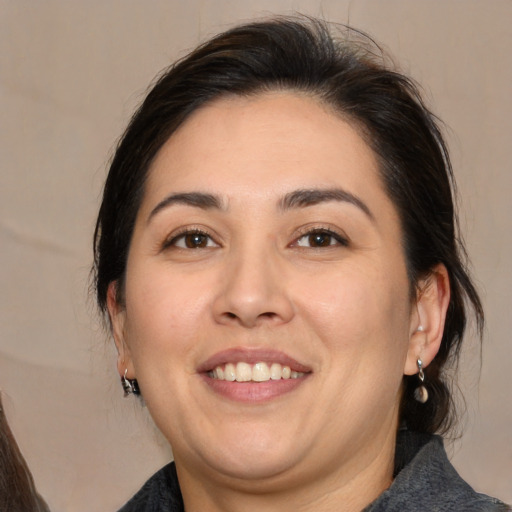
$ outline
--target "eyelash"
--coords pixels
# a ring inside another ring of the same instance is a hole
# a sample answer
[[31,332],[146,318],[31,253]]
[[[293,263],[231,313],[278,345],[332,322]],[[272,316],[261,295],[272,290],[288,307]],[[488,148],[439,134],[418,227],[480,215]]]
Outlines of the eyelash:
[[[297,239],[290,245],[301,248],[305,247],[317,249],[330,248],[338,246],[349,247],[349,241],[345,236],[330,228],[322,227],[318,227],[312,229],[308,228],[303,231]],[[319,235],[329,237],[331,242],[334,240],[336,243],[330,243],[326,245],[313,246],[311,245],[307,246],[303,246],[299,244],[299,240],[309,237],[316,236],[314,235]]]
[[[185,228],[177,232],[172,234],[169,238],[165,240],[162,246],[162,251],[171,247],[176,247],[184,250],[201,249],[211,247],[210,242],[212,242],[216,245],[218,245],[213,239],[210,233],[201,229],[195,228]],[[198,245],[194,247],[180,247],[177,242],[181,239],[185,240],[186,236],[194,236],[203,237],[208,240],[206,241],[207,245],[205,246]]]
[[[297,238],[289,246],[302,248],[307,247],[317,249],[330,248],[338,246],[349,247],[349,240],[344,236],[330,228],[322,227],[319,227],[311,229],[307,228],[302,230]],[[208,231],[196,228],[184,228],[166,239],[162,245],[162,250],[174,247],[185,250],[200,249],[211,247],[210,242],[218,246]],[[184,241],[187,236],[192,236],[204,237],[206,240],[206,245],[198,245],[190,247],[182,247],[177,244],[182,238]],[[313,245],[305,246],[298,243],[303,239],[315,236],[323,236],[328,237],[329,241],[328,245],[321,245],[315,246]],[[332,243],[333,239],[336,243]]]

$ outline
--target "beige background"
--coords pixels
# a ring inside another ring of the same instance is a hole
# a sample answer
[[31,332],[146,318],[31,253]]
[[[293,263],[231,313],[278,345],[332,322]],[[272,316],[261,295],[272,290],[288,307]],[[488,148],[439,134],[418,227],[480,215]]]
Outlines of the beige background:
[[512,406],[511,393],[512,273],[511,269],[512,117],[512,0],[376,0],[332,1],[250,0],[56,1],[0,0],[0,84],[1,106],[0,133],[0,260],[0,386],[4,392],[8,416],[40,490],[54,511],[92,512],[117,509],[153,471],[171,456],[136,401],[124,400],[116,377],[114,352],[102,331],[87,292],[94,218],[109,155],[132,111],[154,74],[201,40],[237,21],[272,12],[300,11],[351,24],[370,33],[392,51],[404,70],[421,82],[434,109],[448,125],[448,135],[462,198],[462,223],[487,311],[488,323],[480,375],[477,345],[470,342],[460,380],[468,405],[464,437],[450,448],[459,471],[478,489],[512,502]]

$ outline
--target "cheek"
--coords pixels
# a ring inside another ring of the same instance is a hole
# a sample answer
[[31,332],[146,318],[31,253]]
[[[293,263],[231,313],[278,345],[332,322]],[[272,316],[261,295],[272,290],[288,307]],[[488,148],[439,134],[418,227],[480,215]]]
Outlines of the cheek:
[[[385,273],[378,271],[383,267],[366,265],[362,267],[353,266],[337,275],[318,276],[302,301],[302,310],[306,312],[308,324],[312,325],[322,344],[321,350],[325,350],[324,368],[329,368],[330,386],[336,389],[345,389],[345,399],[355,407],[360,401],[366,401],[376,408],[395,402],[402,378],[409,338],[409,295],[405,272],[401,273],[399,268]],[[340,399],[340,407],[347,406]]]
[[146,359],[157,359],[170,352],[175,360],[181,353],[193,348],[193,341],[207,333],[207,329],[202,329],[201,324],[205,319],[205,311],[208,301],[204,283],[199,277],[189,277],[185,279],[175,275],[169,275],[160,268],[152,270],[146,266],[143,273],[132,272],[126,286],[126,336],[136,363]]
[[301,309],[306,312],[308,318],[332,340],[345,341],[352,344],[352,340],[370,342],[398,330],[408,325],[409,305],[408,285],[402,274],[384,273],[369,266],[360,267],[352,266],[341,270],[335,274],[329,271],[317,274],[297,296],[301,297]]

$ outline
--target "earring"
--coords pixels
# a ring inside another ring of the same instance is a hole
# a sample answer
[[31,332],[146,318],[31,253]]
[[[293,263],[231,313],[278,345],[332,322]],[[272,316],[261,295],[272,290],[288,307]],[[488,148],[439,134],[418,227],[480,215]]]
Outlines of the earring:
[[128,369],[125,369],[124,375],[121,376],[121,382],[124,392],[124,396],[126,397],[131,394],[138,395],[140,395],[140,391],[137,380],[135,379],[129,379],[126,377]]
[[419,371],[418,373],[418,377],[420,381],[420,386],[417,387],[414,392],[414,396],[417,401],[423,404],[427,401],[429,397],[428,392],[424,384],[425,378],[423,367],[423,363],[419,357],[417,361],[417,366]]
[[423,332],[424,330],[424,329],[423,325],[419,325],[417,328],[417,332]]

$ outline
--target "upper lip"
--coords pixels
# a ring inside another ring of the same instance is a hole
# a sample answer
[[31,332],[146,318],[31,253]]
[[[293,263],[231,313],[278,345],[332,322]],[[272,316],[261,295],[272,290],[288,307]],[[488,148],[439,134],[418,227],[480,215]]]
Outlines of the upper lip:
[[197,369],[198,374],[208,372],[219,366],[229,363],[245,362],[249,364],[255,364],[259,362],[274,363],[289,366],[291,370],[304,373],[311,373],[311,368],[299,362],[295,359],[282,352],[271,349],[266,349],[232,348],[218,352],[199,365]]

